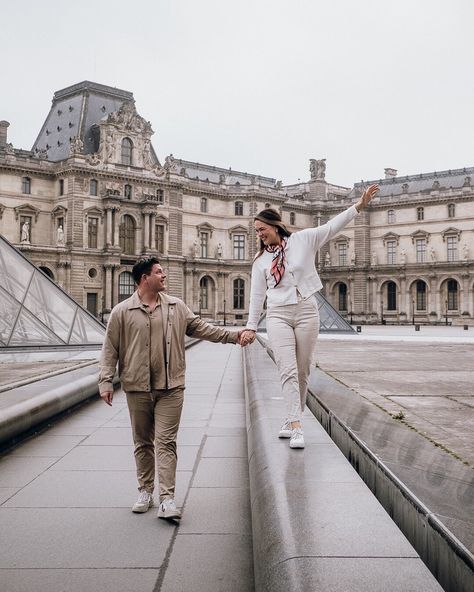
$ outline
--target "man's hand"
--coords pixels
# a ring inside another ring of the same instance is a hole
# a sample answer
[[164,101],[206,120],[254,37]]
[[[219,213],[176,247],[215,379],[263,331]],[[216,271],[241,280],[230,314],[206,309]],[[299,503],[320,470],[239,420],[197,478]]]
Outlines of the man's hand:
[[243,347],[255,341],[256,336],[256,332],[252,330],[248,329],[246,329],[240,332],[239,333],[239,344]]
[[376,184],[373,184],[368,187],[365,190],[358,203],[357,201],[356,208],[359,213],[363,208],[367,206],[378,191],[380,187]]
[[113,396],[113,391],[105,391],[101,393],[100,394],[100,395],[103,400],[107,405],[112,406]]

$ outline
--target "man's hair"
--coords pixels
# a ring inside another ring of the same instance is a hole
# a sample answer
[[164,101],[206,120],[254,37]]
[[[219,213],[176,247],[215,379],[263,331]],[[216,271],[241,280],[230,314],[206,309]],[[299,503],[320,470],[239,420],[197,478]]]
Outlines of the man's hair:
[[142,258],[138,260],[134,265],[132,269],[132,275],[134,280],[137,285],[139,285],[142,275],[150,275],[152,269],[154,264],[160,264],[159,260],[155,257],[151,257],[147,258]]

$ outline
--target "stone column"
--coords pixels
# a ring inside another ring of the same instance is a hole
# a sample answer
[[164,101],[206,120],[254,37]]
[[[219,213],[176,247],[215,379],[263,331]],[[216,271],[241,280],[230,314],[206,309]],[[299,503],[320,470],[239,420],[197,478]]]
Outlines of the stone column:
[[105,241],[106,247],[110,246],[114,243],[112,243],[113,239],[112,232],[112,209],[110,208],[106,208],[106,228],[105,226],[106,234]]
[[118,247],[119,245],[119,236],[120,214],[120,208],[118,207],[114,207],[113,211],[114,223],[114,227],[113,246]]
[[112,306],[114,306],[118,303],[119,299],[118,273],[118,266],[113,264],[112,269],[112,275],[111,279],[112,285],[111,287],[112,291]]
[[104,296],[104,303],[105,303],[104,307],[107,312],[111,311],[112,305],[112,272],[113,264],[104,264],[105,272]]
[[150,238],[149,234],[150,226],[150,215],[148,212],[144,212],[143,215],[143,249],[142,247],[143,252],[145,252],[149,249],[150,245]]
[[156,215],[151,213],[150,218],[150,248],[154,250],[155,249],[156,237]]

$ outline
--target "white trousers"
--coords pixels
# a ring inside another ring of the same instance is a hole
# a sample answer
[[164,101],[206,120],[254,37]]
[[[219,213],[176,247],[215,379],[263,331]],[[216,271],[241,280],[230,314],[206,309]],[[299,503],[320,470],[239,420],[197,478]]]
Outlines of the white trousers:
[[301,416],[306,404],[308,378],[315,356],[316,343],[319,331],[319,313],[316,299],[314,295],[306,300],[302,300],[295,304],[273,307],[267,310],[267,333],[270,346],[274,353],[277,366],[279,372],[283,395],[287,406],[287,420],[293,422],[301,420]]

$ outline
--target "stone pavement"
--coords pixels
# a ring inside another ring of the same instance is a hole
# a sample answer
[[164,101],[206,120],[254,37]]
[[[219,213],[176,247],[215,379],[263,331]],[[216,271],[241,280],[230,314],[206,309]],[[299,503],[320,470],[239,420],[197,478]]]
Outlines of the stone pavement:
[[109,591],[174,591],[193,590],[243,592],[253,589],[252,543],[241,352],[240,347],[202,343],[187,351],[188,368],[184,410],[178,442],[177,504],[185,508],[181,526],[157,519],[155,509],[143,515],[135,515],[129,510],[137,495],[134,463],[128,412],[123,394],[116,395],[112,409],[99,400],[62,419],[51,428],[19,445],[0,459],[0,579],[2,592]]

